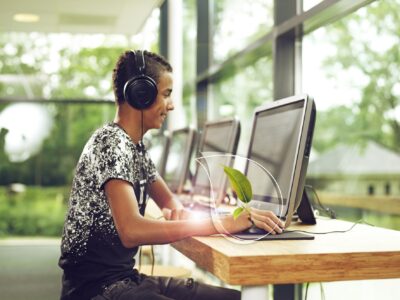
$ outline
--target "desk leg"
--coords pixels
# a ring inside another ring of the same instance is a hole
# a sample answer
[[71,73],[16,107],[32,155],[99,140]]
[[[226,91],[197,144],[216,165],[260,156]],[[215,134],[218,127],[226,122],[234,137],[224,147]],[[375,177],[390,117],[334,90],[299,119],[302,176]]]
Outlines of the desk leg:
[[269,299],[269,295],[268,286],[266,285],[264,286],[243,286],[242,289],[241,296],[241,300],[255,300],[253,299],[262,300],[267,300]]
[[279,285],[274,285],[273,288],[274,299],[277,300],[301,300],[302,298],[302,284],[283,284]]

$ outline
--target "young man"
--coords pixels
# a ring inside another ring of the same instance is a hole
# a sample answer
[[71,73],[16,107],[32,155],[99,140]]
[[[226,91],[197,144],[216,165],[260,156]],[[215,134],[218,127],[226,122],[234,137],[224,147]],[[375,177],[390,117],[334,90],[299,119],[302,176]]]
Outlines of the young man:
[[[61,299],[208,299],[240,299],[240,292],[233,290],[201,284],[190,279],[184,280],[143,275],[137,272],[133,258],[140,245],[165,244],[196,235],[209,235],[218,233],[211,219],[191,220],[190,215],[174,197],[163,180],[157,175],[155,168],[142,143],[142,139],[147,130],[161,127],[169,111],[175,109],[171,98],[172,88],[172,69],[169,63],[159,55],[145,51],[127,51],[121,55],[113,72],[113,85],[117,107],[114,122],[105,125],[94,133],[85,146],[78,163],[71,191],[69,207],[64,226],[59,264],[63,271]],[[250,215],[243,212],[235,221],[232,216],[224,216],[219,222],[231,233],[242,231],[254,224],[269,231],[280,232],[283,225],[273,213],[253,210]],[[167,220],[151,220],[144,217],[147,194],[151,196],[160,208],[166,212]]]

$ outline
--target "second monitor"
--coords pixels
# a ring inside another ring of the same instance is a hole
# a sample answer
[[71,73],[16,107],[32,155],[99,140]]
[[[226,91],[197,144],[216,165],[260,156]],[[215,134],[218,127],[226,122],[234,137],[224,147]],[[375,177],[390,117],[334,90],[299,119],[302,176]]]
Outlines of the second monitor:
[[173,193],[182,193],[184,189],[185,184],[189,176],[189,172],[190,160],[192,156],[193,151],[196,139],[196,131],[191,128],[187,127],[185,128],[179,129],[172,131],[170,137],[170,141],[166,158],[166,162],[164,175],[164,179],[167,184]]
[[[210,121],[205,123],[199,147],[198,156],[198,160],[202,157],[206,157],[201,164],[197,162],[194,176],[192,182],[192,189],[191,194],[194,201],[203,202],[210,204],[214,199],[216,207],[222,202],[225,196],[227,182],[227,178],[223,170],[221,163],[230,165],[233,160],[231,155],[236,154],[240,133],[240,123],[238,119],[234,118],[229,118],[216,121]],[[207,174],[204,166],[207,170]]]

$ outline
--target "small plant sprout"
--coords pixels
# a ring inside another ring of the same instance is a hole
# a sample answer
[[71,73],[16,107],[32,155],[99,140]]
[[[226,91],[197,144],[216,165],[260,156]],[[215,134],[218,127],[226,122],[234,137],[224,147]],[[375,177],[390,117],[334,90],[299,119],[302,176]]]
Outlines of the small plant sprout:
[[224,171],[228,177],[231,187],[236,194],[240,201],[239,206],[234,210],[233,215],[234,219],[236,220],[240,214],[244,211],[246,211],[250,213],[250,209],[248,205],[251,200],[253,195],[252,192],[252,187],[250,182],[244,174],[238,170],[227,166],[223,165]]

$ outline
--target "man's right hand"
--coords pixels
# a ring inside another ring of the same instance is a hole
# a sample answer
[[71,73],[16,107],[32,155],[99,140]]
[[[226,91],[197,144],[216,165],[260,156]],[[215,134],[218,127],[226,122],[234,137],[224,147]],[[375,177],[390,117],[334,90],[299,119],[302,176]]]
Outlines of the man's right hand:
[[162,211],[163,215],[166,220],[185,220],[190,219],[191,214],[188,210],[184,208],[174,209],[163,208]]

